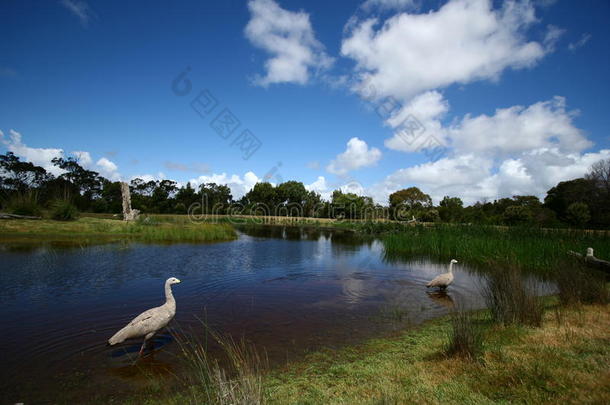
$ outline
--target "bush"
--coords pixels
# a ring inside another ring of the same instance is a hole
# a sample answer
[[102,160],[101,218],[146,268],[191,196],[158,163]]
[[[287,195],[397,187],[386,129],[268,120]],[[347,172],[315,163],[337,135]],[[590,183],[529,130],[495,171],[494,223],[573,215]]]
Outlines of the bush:
[[451,321],[451,328],[448,339],[448,343],[446,349],[446,353],[451,356],[460,356],[472,359],[476,358],[482,351],[483,345],[483,332],[481,327],[477,325],[471,313],[459,310],[452,314]]
[[607,304],[610,300],[610,294],[606,282],[604,273],[586,267],[581,263],[567,263],[559,267],[557,278],[558,294],[561,305],[582,304]]
[[7,202],[6,206],[8,212],[13,214],[27,216],[41,216],[41,208],[39,204],[35,195],[26,194],[24,195],[17,195],[13,197]]
[[78,209],[74,205],[68,201],[64,200],[55,200],[51,205],[50,215],[52,219],[62,221],[68,221],[77,219],[79,215]]
[[493,320],[504,325],[517,324],[522,324],[532,326],[540,326],[542,323],[544,308],[542,303],[531,289],[526,286],[519,270],[513,266],[505,269],[500,268],[487,276],[486,285],[484,289],[484,298],[490,310],[491,314]]

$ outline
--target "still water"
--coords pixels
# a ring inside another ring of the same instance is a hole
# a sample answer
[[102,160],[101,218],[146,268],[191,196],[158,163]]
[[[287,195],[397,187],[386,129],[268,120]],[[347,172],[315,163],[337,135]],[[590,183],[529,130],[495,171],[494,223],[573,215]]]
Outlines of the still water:
[[183,281],[173,287],[178,309],[170,328],[176,335],[203,335],[202,321],[215,331],[246,339],[267,354],[271,365],[282,364],[319,348],[335,348],[392,332],[447,313],[456,305],[478,308],[484,305],[479,291],[483,283],[477,274],[461,263],[454,267],[455,281],[446,294],[427,294],[424,283],[447,269],[447,264],[428,260],[412,261],[389,260],[385,258],[382,243],[377,240],[359,240],[349,233],[282,227],[255,227],[241,230],[238,240],[224,243],[155,245],[147,244],[112,244],[84,247],[59,248],[46,245],[23,247],[0,245],[0,297],[2,402],[54,401],[54,396],[65,397],[67,390],[80,391],[85,399],[88,391],[115,393],[136,389],[150,377],[165,379],[182,371],[177,355],[180,347],[170,333],[164,331],[155,338],[155,352],[142,360],[133,362],[142,341],[130,341],[114,347],[104,345],[110,336],[142,311],[164,303],[163,282],[172,275]]

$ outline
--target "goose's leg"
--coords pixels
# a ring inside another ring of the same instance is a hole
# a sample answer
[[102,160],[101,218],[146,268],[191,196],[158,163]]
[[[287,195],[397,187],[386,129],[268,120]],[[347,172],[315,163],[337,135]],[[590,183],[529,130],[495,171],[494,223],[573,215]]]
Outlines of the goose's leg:
[[147,343],[147,339],[145,338],[139,352],[139,357],[141,357],[142,356]]
[[151,332],[144,337],[144,341],[142,345],[140,350],[139,355],[141,357],[147,344],[147,341],[154,336],[155,332]]

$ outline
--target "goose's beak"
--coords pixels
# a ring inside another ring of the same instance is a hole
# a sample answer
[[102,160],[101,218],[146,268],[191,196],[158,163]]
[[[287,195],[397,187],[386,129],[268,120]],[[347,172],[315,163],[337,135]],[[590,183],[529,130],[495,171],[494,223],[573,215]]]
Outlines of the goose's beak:
[[177,279],[176,278],[176,283],[181,283],[181,280]]

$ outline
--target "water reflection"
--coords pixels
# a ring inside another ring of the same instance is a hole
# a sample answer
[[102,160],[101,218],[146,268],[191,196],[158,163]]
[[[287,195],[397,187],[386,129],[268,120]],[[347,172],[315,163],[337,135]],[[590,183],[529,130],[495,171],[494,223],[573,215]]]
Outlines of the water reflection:
[[[446,264],[422,260],[385,259],[382,242],[369,238],[358,238],[353,233],[310,228],[272,226],[240,227],[240,237],[236,241],[214,244],[177,244],[171,245],[115,244],[70,248],[31,245],[26,249],[5,245],[0,248],[0,316],[3,333],[3,366],[0,379],[7,386],[5,402],[30,400],[34,392],[43,392],[50,397],[57,388],[56,377],[77,372],[87,376],[87,390],[131,390],[134,386],[131,379],[163,369],[179,375],[182,367],[177,360],[178,346],[167,332],[156,337],[157,349],[141,366],[133,367],[131,361],[141,342],[129,342],[117,348],[107,348],[104,343],[115,331],[144,310],[164,302],[163,285],[166,278],[174,276],[182,280],[181,288],[174,290],[178,308],[173,328],[186,336],[203,332],[202,321],[216,331],[247,339],[266,352],[272,365],[301,356],[303,352],[357,342],[393,329],[445,314],[455,305],[483,306],[479,290],[481,277],[462,264],[454,268],[455,280],[445,295],[426,293],[425,283],[446,269]],[[26,381],[41,381],[33,392]]]

